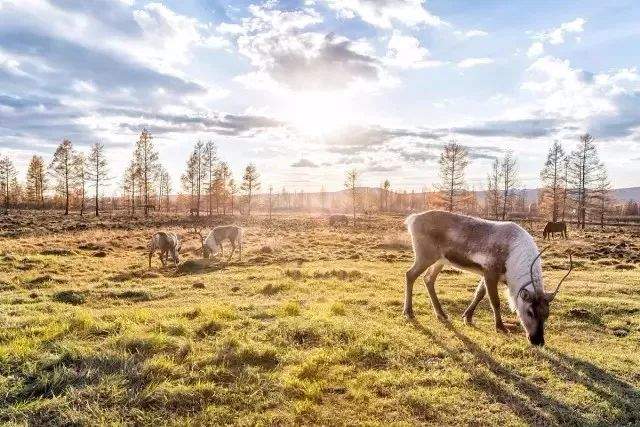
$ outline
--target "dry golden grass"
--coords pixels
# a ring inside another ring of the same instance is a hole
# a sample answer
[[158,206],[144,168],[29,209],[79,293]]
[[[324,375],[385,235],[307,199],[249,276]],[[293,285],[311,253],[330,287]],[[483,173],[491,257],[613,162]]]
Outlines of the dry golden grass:
[[[199,269],[161,268],[157,257],[149,270],[144,248],[155,225],[141,221],[131,228],[100,228],[92,221],[86,230],[73,228],[41,238],[32,234],[19,217],[10,221],[23,231],[0,241],[0,422],[37,425],[50,424],[245,424],[507,424],[640,424],[640,258],[640,235],[603,232],[571,233],[572,241],[554,241],[545,258],[545,276],[551,283],[564,273],[566,249],[573,249],[577,267],[552,308],[547,330],[547,346],[541,349],[529,347],[519,326],[510,335],[498,335],[493,331],[491,311],[486,301],[479,306],[475,328],[464,326],[458,318],[471,297],[478,278],[446,271],[438,279],[438,293],[452,320],[448,325],[435,320],[426,296],[416,287],[416,322],[407,322],[401,315],[404,272],[413,260],[401,218],[374,218],[356,227],[329,227],[319,219],[298,217],[246,223],[244,260],[202,262]],[[190,235],[183,251],[182,262],[198,259],[199,242]],[[171,229],[186,236],[187,228],[176,227]],[[511,324],[516,324],[514,315],[505,313]]]

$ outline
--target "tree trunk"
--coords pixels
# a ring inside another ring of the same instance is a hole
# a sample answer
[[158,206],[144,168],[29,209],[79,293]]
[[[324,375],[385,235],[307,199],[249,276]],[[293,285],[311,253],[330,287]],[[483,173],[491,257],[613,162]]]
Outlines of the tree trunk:
[[65,178],[65,215],[68,215],[69,213],[69,183],[68,172],[67,175]]
[[97,177],[96,182],[95,201],[95,215],[96,217],[99,216],[99,180]]
[[355,228],[356,224],[356,203],[355,188],[352,188],[352,196],[353,214],[353,225]]

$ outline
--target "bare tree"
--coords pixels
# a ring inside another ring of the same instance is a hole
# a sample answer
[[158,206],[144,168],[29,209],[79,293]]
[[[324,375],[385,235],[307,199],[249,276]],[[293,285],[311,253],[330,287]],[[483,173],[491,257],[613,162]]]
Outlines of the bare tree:
[[383,201],[383,205],[380,207],[383,207],[385,212],[389,210],[388,202],[391,185],[389,180],[387,179],[386,178],[382,185],[381,190],[381,194]]
[[41,209],[44,208],[44,191],[46,182],[44,161],[41,156],[33,155],[29,164],[27,172],[27,192],[31,201],[32,201],[34,207],[39,205]]
[[596,179],[593,191],[593,206],[598,219],[599,219],[601,228],[604,228],[604,219],[606,214],[610,208],[611,203],[614,201],[611,192],[611,186],[606,168],[604,164],[600,163],[596,173]]
[[518,169],[517,160],[510,149],[506,153],[501,163],[501,169],[502,181],[501,185],[502,189],[502,215],[501,213],[502,220],[506,220],[509,210],[513,207],[514,199],[517,196],[516,191],[519,181],[518,176]]
[[344,184],[345,188],[349,191],[351,197],[353,217],[353,223],[355,228],[356,222],[357,194],[357,189],[358,181],[360,174],[358,170],[354,169],[347,171],[345,180]]
[[222,202],[224,209],[224,204],[226,197],[226,187],[225,182],[221,168],[217,168],[216,171],[212,187],[212,190],[214,197],[216,205],[216,213],[219,214],[220,212],[220,206]]
[[160,207],[164,201],[166,211],[169,212],[170,210],[170,201],[171,185],[171,181],[170,176],[168,172],[164,167],[160,166],[159,173],[159,205]]
[[272,218],[272,201],[273,187],[271,184],[269,187],[268,205],[269,219],[270,221]]
[[89,156],[88,158],[87,177],[94,189],[95,216],[99,216],[100,212],[99,202],[100,198],[100,188],[104,181],[109,179],[108,174],[108,163],[104,151],[105,151],[104,144],[97,142],[91,146]]
[[589,134],[585,134],[580,137],[580,141],[577,148],[571,153],[569,161],[568,180],[571,195],[576,206],[578,225],[584,229],[585,225],[587,209],[589,205],[592,194],[592,190],[598,179],[597,173],[600,165],[597,149],[594,143],[594,138]]
[[123,182],[123,188],[124,192],[130,194],[131,200],[131,216],[135,216],[136,193],[136,189],[141,176],[140,169],[138,164],[134,158],[130,163],[125,172]]
[[469,163],[468,156],[468,151],[466,148],[452,140],[444,146],[439,160],[441,181],[437,187],[444,197],[446,201],[447,210],[451,212],[455,209],[459,199],[464,193],[465,182],[464,177],[465,170]]
[[8,156],[3,156],[5,157],[0,157],[0,189],[2,196],[4,200],[4,209],[5,213],[8,213],[10,205],[11,196],[13,184],[17,183],[16,178],[16,171],[13,163]]
[[247,199],[247,215],[251,215],[251,209],[252,195],[254,191],[260,189],[259,175],[255,166],[252,162],[245,169],[242,182],[241,189],[246,193]]
[[209,141],[203,146],[202,153],[202,160],[206,182],[206,186],[208,201],[208,215],[211,216],[213,208],[213,186],[215,177],[217,157],[217,150],[214,142]]
[[87,174],[87,163],[85,155],[81,152],[76,152],[73,158],[73,166],[72,164],[73,172],[73,182],[75,189],[75,191],[80,199],[80,215],[83,216],[85,207],[85,202]]
[[562,147],[558,141],[554,141],[547,155],[544,167],[541,172],[542,188],[539,197],[539,203],[542,209],[551,213],[551,220],[556,223],[559,217],[563,193],[566,186],[563,175],[563,167],[566,156]]
[[220,162],[216,171],[216,196],[222,206],[223,214],[226,214],[226,204],[229,197],[229,189],[228,185],[231,174],[230,168],[226,162]]
[[230,178],[228,183],[230,203],[230,212],[232,216],[234,213],[234,202],[235,196],[238,192],[238,188],[233,178]]
[[50,167],[53,174],[57,181],[57,190],[62,194],[65,199],[65,215],[69,215],[70,187],[71,189],[74,174],[73,169],[73,161],[75,154],[71,141],[65,139],[57,148],[54,154]]
[[568,188],[569,182],[568,178],[569,164],[569,158],[565,155],[563,163],[563,180],[562,203],[562,215],[561,213],[562,222],[565,222],[568,194]]
[[196,216],[200,216],[200,202],[202,198],[202,186],[207,176],[207,170],[205,169],[205,165],[203,161],[204,157],[204,143],[199,140],[193,148],[193,153],[192,153],[188,163],[187,162],[188,167],[193,167],[193,175],[194,195],[196,202]]
[[500,208],[502,205],[502,193],[501,189],[502,175],[502,169],[500,166],[500,161],[497,157],[492,164],[489,174],[487,176],[487,187],[486,198],[487,214],[497,220],[500,216]]
[[189,207],[190,213],[196,212],[195,204],[196,190],[197,160],[192,152],[187,161],[186,167],[185,171],[181,177],[181,181],[183,188],[189,195]]
[[145,216],[148,216],[149,208],[149,198],[151,190],[151,186],[157,172],[159,156],[153,144],[153,138],[151,134],[147,129],[143,129],[136,144],[134,156],[140,172],[140,182],[144,204],[144,212]]

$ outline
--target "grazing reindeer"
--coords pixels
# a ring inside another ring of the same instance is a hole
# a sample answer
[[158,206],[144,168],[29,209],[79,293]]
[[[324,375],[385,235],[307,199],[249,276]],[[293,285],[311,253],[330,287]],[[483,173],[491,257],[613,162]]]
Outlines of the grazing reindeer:
[[236,248],[237,244],[239,248],[239,259],[242,260],[242,240],[243,232],[242,228],[234,225],[226,225],[213,228],[204,241],[204,254],[205,258],[209,258],[210,253],[214,256],[220,252],[221,256],[223,256],[223,241],[228,239],[232,246],[232,250],[228,260],[231,260]]
[[181,247],[181,239],[175,234],[171,232],[156,232],[152,237],[149,243],[149,268],[151,268],[151,259],[156,250],[158,250],[160,259],[163,267],[166,267],[166,260],[170,254],[175,265],[177,266],[179,262],[179,258],[178,254]]
[[546,239],[552,237],[558,231],[564,239],[567,239],[566,223],[562,221],[560,222],[548,222],[545,226],[543,232],[543,238]]
[[404,315],[413,318],[412,301],[413,282],[424,272],[428,271],[424,279],[435,313],[441,321],[447,319],[435,292],[435,279],[446,264],[460,269],[476,273],[483,277],[476,289],[474,298],[463,314],[464,323],[470,324],[476,307],[488,292],[493,311],[496,330],[502,331],[506,330],[501,318],[498,291],[498,282],[507,282],[510,306],[517,314],[530,342],[535,345],[544,345],[544,323],[549,314],[549,304],[555,297],[563,281],[569,274],[572,268],[571,255],[569,270],[552,293],[545,293],[542,281],[542,272],[539,252],[531,235],[518,225],[511,222],[497,222],[441,211],[428,211],[423,213],[411,215],[405,221],[411,235],[415,258],[414,264],[406,273]]

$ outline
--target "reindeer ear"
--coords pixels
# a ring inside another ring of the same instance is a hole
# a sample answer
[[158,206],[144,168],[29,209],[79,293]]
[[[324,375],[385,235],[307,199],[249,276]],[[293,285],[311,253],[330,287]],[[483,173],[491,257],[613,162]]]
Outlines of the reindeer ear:
[[522,289],[521,291],[521,295],[524,301],[531,302],[533,301],[533,294],[526,289]]

